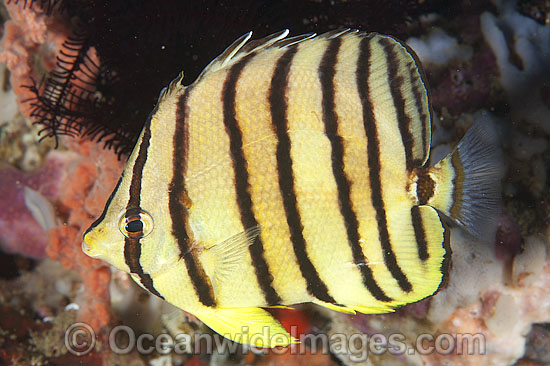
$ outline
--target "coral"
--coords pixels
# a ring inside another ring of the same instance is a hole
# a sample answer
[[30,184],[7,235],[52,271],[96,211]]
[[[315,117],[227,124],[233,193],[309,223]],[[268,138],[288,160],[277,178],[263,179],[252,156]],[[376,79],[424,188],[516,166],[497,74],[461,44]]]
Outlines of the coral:
[[[130,152],[161,90],[181,71],[185,71],[184,84],[190,84],[205,66],[231,42],[248,31],[254,30],[256,37],[262,37],[278,29],[291,28],[293,33],[322,32],[340,27],[350,27],[399,35],[406,27],[406,21],[420,14],[442,8],[447,11],[453,8],[414,0],[346,0],[303,0],[294,2],[290,8],[282,1],[250,0],[231,3],[209,0],[190,2],[171,0],[158,1],[92,0],[26,2],[13,0],[9,6],[29,9],[54,8],[53,16],[61,19],[60,23],[72,24],[57,44],[59,51],[57,66],[41,86],[29,89],[33,95],[32,112],[34,121],[42,125],[47,136],[66,134],[95,137],[123,156]],[[44,26],[34,28],[51,30],[47,20]]]
[[[81,250],[81,241],[82,233],[101,212],[104,204],[120,175],[123,165],[111,152],[105,151],[100,146],[87,141],[68,139],[64,143],[71,151],[50,151],[43,159],[43,164],[38,170],[31,172],[24,172],[4,163],[0,164],[0,192],[2,209],[0,213],[0,244],[6,252],[19,253],[35,258],[49,257],[60,262],[66,267],[74,270],[81,275],[85,290],[76,301],[80,304],[79,319],[87,322],[98,329],[108,324],[111,318],[108,285],[110,278],[110,270],[103,262],[86,257]],[[32,149],[38,143],[34,139],[32,144],[24,147],[24,153],[18,154],[22,156],[21,165],[25,166],[25,156],[39,156],[38,152],[44,149]],[[20,117],[10,122],[13,131],[5,135],[4,143],[10,135],[16,137],[24,124]],[[13,158],[14,147],[10,151]],[[9,146],[6,141],[2,146]]]
[[483,35],[496,57],[500,74],[500,82],[507,94],[510,105],[510,118],[519,121],[524,121],[543,131],[546,135],[550,135],[550,121],[548,117],[550,113],[550,102],[547,97],[547,91],[550,80],[550,73],[547,66],[550,62],[550,27],[541,25],[535,21],[516,12],[515,1],[505,0],[499,0],[499,17],[487,12],[481,15],[481,28]]
[[320,353],[315,353],[308,349],[301,353],[294,353],[289,350],[281,353],[273,351],[268,353],[263,359],[256,363],[257,366],[276,366],[291,365],[304,366],[308,365],[315,366],[326,366],[331,365],[334,363],[329,355]]
[[86,321],[95,329],[99,329],[109,323],[111,316],[109,294],[110,269],[104,262],[87,257],[81,250],[82,233],[102,211],[104,204],[115,185],[122,171],[122,164],[113,153],[105,150],[99,145],[88,141],[79,141],[67,138],[66,145],[74,152],[78,152],[78,156],[67,170],[68,179],[64,180],[64,188],[57,201],[65,213],[65,222],[49,231],[49,244],[46,250],[49,257],[60,262],[65,266],[78,272],[82,277],[85,290],[77,302],[80,306],[79,319]]
[[94,365],[101,359],[101,353],[92,354],[87,357],[77,357],[68,353],[64,345],[64,333],[68,326],[76,321],[75,303],[67,304],[70,299],[75,298],[81,287],[81,280],[74,272],[66,269],[57,262],[46,259],[38,264],[34,271],[25,273],[12,281],[0,280],[0,300],[2,316],[0,320],[0,344],[2,345],[0,353],[0,363],[33,365],[58,364],[85,364],[90,359]]
[[39,145],[36,126],[33,126],[29,119],[21,115],[18,108],[16,95],[9,81],[9,71],[5,64],[0,64],[0,83],[3,87],[0,90],[0,109],[2,113],[0,117],[0,160],[17,167],[24,171],[32,171],[38,168],[42,163],[42,159],[51,148],[49,141],[44,141],[44,143]]
[[526,359],[532,360],[541,364],[550,364],[550,342],[547,340],[550,339],[550,326],[540,324],[536,324],[538,325],[534,325],[531,331],[527,336],[528,340],[525,355]]
[[277,320],[279,320],[281,323],[293,337],[299,339],[307,334],[311,332],[311,326],[310,317],[311,317],[307,308],[305,309],[297,307],[293,309],[273,309],[273,314]]
[[[17,96],[20,111],[29,117],[31,113],[31,106],[24,102],[35,97],[28,86],[33,85],[35,80],[40,80],[45,72],[54,69],[56,60],[55,55],[67,37],[67,27],[56,17],[48,16],[40,7],[26,7],[14,1],[6,5],[11,19],[4,24],[4,34],[2,40],[2,52],[0,52],[0,63],[7,65],[11,73],[10,82]],[[38,69],[37,65],[44,69]]]
[[[494,244],[477,241],[457,230],[453,230],[451,237],[453,253],[453,264],[449,284],[435,296],[420,303],[409,305],[394,314],[382,315],[357,315],[352,317],[327,311],[333,322],[329,334],[343,333],[349,336],[356,334],[383,334],[389,339],[391,334],[403,334],[407,348],[404,353],[392,354],[392,350],[388,349],[380,355],[368,356],[372,365],[390,364],[409,365],[417,364],[432,365],[477,365],[482,364],[511,365],[524,354],[525,336],[533,323],[550,322],[550,239],[548,235],[543,239],[530,237],[523,252],[514,257],[514,271],[496,258],[496,249]],[[456,342],[449,352],[435,352],[423,353],[422,349],[434,344],[427,341],[420,345],[416,343],[421,334],[450,335]],[[460,348],[459,340],[464,336],[476,335],[483,340],[485,348],[479,348],[473,355]],[[349,352],[337,355],[347,363],[363,351],[359,350],[356,354]],[[420,306],[425,309],[419,313],[414,309],[415,316],[411,317],[411,308]],[[545,347],[545,343],[537,347]]]
[[[37,173],[25,174],[9,166],[2,166],[0,177],[0,188],[2,197],[9,197],[11,200],[2,200],[5,209],[1,210],[0,226],[4,250],[21,253],[36,258],[41,258],[47,255],[51,258],[60,262],[66,267],[74,270],[81,275],[85,290],[77,302],[82,306],[78,317],[98,329],[109,323],[110,313],[108,286],[110,278],[110,270],[103,262],[86,257],[81,250],[81,240],[83,231],[101,212],[103,205],[120,174],[121,165],[112,153],[104,151],[98,146],[85,141],[78,144],[83,152],[95,151],[94,157],[67,152],[51,152],[44,166]],[[63,223],[50,229],[48,233],[38,224],[25,202],[24,187],[29,187],[55,202],[59,216],[66,218]]]
[[[122,164],[115,155],[88,141],[78,141],[71,139],[65,143],[72,151],[49,152],[42,167],[34,173],[25,173],[5,164],[0,165],[0,195],[5,198],[1,202],[4,209],[0,211],[0,237],[4,250],[23,254],[36,258],[42,258],[46,255],[80,274],[85,290],[75,301],[80,305],[79,318],[99,330],[110,322],[111,316],[109,294],[110,269],[101,261],[92,259],[83,254],[81,250],[82,233],[101,212],[105,201],[113,188],[122,170]],[[25,191],[26,186],[44,197],[44,201]],[[41,227],[37,220],[41,218],[49,223],[49,227]],[[48,201],[52,203],[55,210],[49,210]]]
[[38,222],[30,206],[28,188],[49,200],[55,201],[59,196],[68,177],[67,166],[71,160],[72,154],[57,152],[50,152],[46,158],[44,164],[37,172],[29,173],[24,173],[9,165],[0,162],[0,198],[2,196],[0,214],[0,244],[4,251],[11,253],[20,253],[33,258],[43,258],[46,254],[46,247],[48,243],[47,231],[55,220],[53,212],[46,203],[37,209],[44,213],[47,224]]
[[409,38],[406,43],[411,47],[422,61],[423,65],[425,66],[429,64],[444,65],[448,63],[452,60],[458,60],[464,62],[468,61],[471,59],[473,51],[470,45],[458,44],[457,40],[446,33],[442,29],[435,27],[427,36],[423,41],[415,37]]
[[3,87],[0,90],[0,110],[2,111],[2,115],[0,117],[0,127],[3,127],[11,121],[18,112],[16,101],[16,96],[14,92],[9,85],[8,74],[6,66],[4,64],[0,64],[0,83]]
[[[475,34],[465,37],[469,42],[460,41],[444,32],[441,28],[435,26],[425,38],[410,37],[407,42],[420,58],[425,69],[432,93],[432,104],[435,110],[439,112],[443,110],[453,115],[476,110],[493,102],[496,87],[494,81],[498,73],[495,57],[484,43],[482,38],[479,34],[479,20],[469,20],[465,23],[471,22],[471,29],[467,30]],[[478,29],[477,34],[471,31]]]
[[[105,353],[107,328],[117,321],[140,332],[201,333],[209,331],[195,319],[173,317],[174,309],[140,289],[125,273],[111,270],[104,262],[86,257],[81,251],[82,232],[99,215],[124,166],[113,153],[87,138],[103,131],[119,131],[119,150],[128,153],[160,90],[182,68],[188,81],[233,38],[253,27],[258,36],[289,25],[294,33],[333,27],[340,20],[350,26],[366,24],[365,30],[386,30],[352,14],[364,5],[356,1],[303,1],[289,19],[274,18],[267,10],[280,6],[257,1],[238,27],[224,28],[240,10],[230,4],[209,8],[207,22],[199,26],[205,9],[192,7],[184,22],[166,9],[180,9],[180,1],[138,2],[130,8],[125,1],[111,1],[109,7],[92,7],[96,0],[55,1],[65,5],[50,12],[40,5],[53,2],[11,1],[7,6],[12,18],[5,24],[0,61],[10,69],[13,88],[0,91],[1,111],[0,159],[12,165],[0,164],[0,238],[6,250],[44,259],[37,262],[36,268],[9,281],[0,281],[1,329],[16,328],[0,335],[0,359],[53,364],[146,364],[137,352],[127,355],[93,352],[88,357],[74,358],[59,348],[64,326],[76,319],[90,324],[98,334],[98,346]],[[432,162],[452,149],[471,123],[488,118],[498,125],[510,174],[504,184],[506,202],[494,243],[479,242],[457,229],[452,229],[453,265],[447,286],[434,296],[398,310],[393,314],[348,316],[314,306],[300,306],[298,310],[272,310],[287,327],[298,325],[296,336],[313,332],[349,335],[404,334],[405,354],[390,350],[361,359],[363,348],[356,353],[331,349],[345,364],[454,365],[511,364],[524,356],[523,363],[548,362],[548,327],[550,308],[549,189],[548,185],[550,82],[548,75],[550,28],[519,14],[511,1],[480,1],[474,11],[461,10],[455,3],[422,21],[413,20],[408,31],[401,25],[398,32],[404,32],[425,63],[435,114]],[[302,355],[268,353],[266,357],[225,355],[156,355],[147,360],[152,364],[313,364],[332,364],[331,356],[308,350]],[[460,354],[457,348],[445,353],[420,354],[420,347],[433,345],[433,341],[416,344],[418,334],[446,335],[479,334],[485,340],[486,354]],[[61,137],[59,152],[48,152],[53,144],[37,145],[36,129],[14,111],[15,95],[23,114],[52,121],[50,134],[89,135],[85,138]],[[155,13],[159,19],[146,24],[135,19]],[[545,10],[540,0],[528,8]],[[63,88],[65,99],[56,93],[58,83]],[[150,27],[136,33],[133,24]],[[74,118],[72,125],[62,124],[66,117]],[[91,102],[86,108],[79,104],[84,100]],[[82,23],[90,28],[80,34]],[[415,9],[417,15],[430,6]],[[318,319],[318,310],[327,318]]]
[[[19,253],[35,258],[42,258],[47,255],[79,273],[85,290],[76,299],[80,306],[79,319],[98,329],[108,324],[111,318],[108,287],[111,271],[103,263],[85,256],[81,251],[81,239],[83,230],[101,213],[104,203],[120,174],[122,166],[113,154],[90,142],[69,140],[64,144],[74,151],[48,152],[50,144],[37,144],[36,129],[28,126],[26,118],[16,116],[10,118],[2,134],[2,155],[9,162],[31,172],[24,172],[4,163],[0,164],[0,192],[2,209],[0,213],[0,243],[5,251]],[[20,101],[29,98],[28,89],[21,86],[29,84],[38,73],[33,66],[41,63],[33,59],[44,48],[57,48],[66,35],[53,18],[44,16],[40,11],[10,4],[9,9],[14,19],[8,22],[3,42],[5,48],[1,56],[11,69],[12,73],[11,81]],[[40,62],[48,67],[55,66],[51,63],[54,53],[44,51]],[[24,113],[30,113],[28,104],[19,104]],[[45,32],[46,25],[52,29]]]

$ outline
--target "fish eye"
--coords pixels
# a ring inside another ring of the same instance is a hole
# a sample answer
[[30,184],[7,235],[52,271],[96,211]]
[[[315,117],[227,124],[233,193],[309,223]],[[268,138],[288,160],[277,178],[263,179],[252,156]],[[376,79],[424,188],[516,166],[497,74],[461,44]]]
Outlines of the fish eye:
[[153,221],[151,215],[147,212],[143,210],[127,210],[125,215],[121,217],[119,224],[119,228],[122,234],[128,238],[139,239],[144,237],[150,234],[153,228]]
[[142,232],[143,230],[143,222],[139,219],[134,219],[136,220],[129,221],[126,225],[126,231],[133,234]]

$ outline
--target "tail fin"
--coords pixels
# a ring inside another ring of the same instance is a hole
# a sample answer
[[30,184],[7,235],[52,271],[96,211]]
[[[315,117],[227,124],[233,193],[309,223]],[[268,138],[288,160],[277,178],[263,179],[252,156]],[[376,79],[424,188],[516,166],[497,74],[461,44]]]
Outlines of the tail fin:
[[467,132],[454,151],[428,170],[428,174],[433,180],[435,187],[433,196],[425,203],[434,207],[475,236],[482,239],[491,240],[495,232],[497,217],[500,211],[501,184],[500,180],[503,174],[503,168],[497,134],[493,126],[487,123],[476,123]]

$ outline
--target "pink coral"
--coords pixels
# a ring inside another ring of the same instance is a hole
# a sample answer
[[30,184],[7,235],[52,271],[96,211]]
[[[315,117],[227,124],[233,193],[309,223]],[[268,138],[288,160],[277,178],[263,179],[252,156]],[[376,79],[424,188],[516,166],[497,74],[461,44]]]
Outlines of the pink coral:
[[[85,290],[78,302],[81,306],[79,317],[97,330],[110,322],[110,302],[108,288],[110,277],[110,269],[104,262],[90,258],[81,251],[82,233],[101,212],[104,204],[120,175],[123,165],[112,151],[105,150],[99,145],[89,141],[67,138],[65,142],[73,151],[53,152],[49,154],[43,167],[35,173],[23,173],[10,166],[0,166],[0,196],[10,198],[3,201],[4,209],[0,210],[0,239],[6,251],[19,253],[36,258],[48,256],[80,274]],[[62,218],[62,223],[47,233],[39,226],[29,209],[25,204],[24,187],[28,187],[42,194],[53,202],[57,210],[57,215]]]
[[[1,177],[8,182],[3,188],[18,204],[12,206],[13,214],[0,215],[0,224],[13,225],[7,232],[14,237],[8,242],[26,242],[26,246],[12,249],[36,257],[42,257],[46,255],[81,274],[85,290],[77,301],[80,305],[79,318],[98,330],[110,322],[110,302],[108,288],[110,269],[105,263],[88,257],[81,252],[82,233],[101,212],[104,204],[119,176],[123,166],[112,151],[105,151],[99,143],[69,138],[61,141],[72,152],[58,153],[70,158],[53,174],[47,164],[42,170],[52,173],[18,177],[12,170]],[[26,87],[41,79],[40,70],[52,71],[56,69],[56,57],[65,42],[69,40],[71,32],[68,24],[55,13],[47,16],[39,6],[25,6],[25,2],[12,1],[7,6],[11,19],[6,22],[2,44],[3,50],[0,54],[0,62],[5,63],[11,72],[11,83],[18,97],[19,108],[24,115],[31,116],[33,105],[24,101],[34,98],[35,94]],[[23,205],[20,192],[14,182],[18,180],[25,182],[31,178],[38,182],[34,185],[25,183],[40,192],[45,185],[52,184],[57,188],[55,195],[45,195],[53,200],[62,224],[48,231],[48,235],[33,222],[32,216]],[[99,63],[94,49],[87,52],[90,62]],[[77,79],[83,82],[89,81],[85,76],[78,74]],[[15,226],[28,229],[27,231],[15,230]]]
[[104,204],[120,176],[123,165],[111,151],[104,150],[101,146],[90,141],[67,138],[64,142],[71,150],[79,153],[79,158],[74,161],[69,168],[67,178],[64,182],[64,188],[59,197],[58,202],[67,213],[66,222],[50,231],[49,236],[50,243],[47,248],[48,255],[53,259],[59,261],[66,267],[76,271],[81,275],[86,290],[79,302],[82,307],[78,317],[98,330],[110,322],[110,303],[108,286],[110,279],[110,268],[103,262],[86,256],[81,250],[82,233],[101,213]]
[[66,169],[74,154],[50,152],[46,158],[45,164],[35,173],[24,173],[6,164],[0,164],[0,193],[2,209],[0,211],[0,244],[5,251],[12,253],[20,253],[33,258],[43,258],[46,254],[45,249],[48,243],[47,234],[36,220],[31,211],[25,202],[25,188],[30,188],[50,200],[55,201],[59,195],[67,176]]
[[17,94],[19,107],[22,113],[29,116],[31,112],[31,105],[25,101],[35,96],[26,86],[32,85],[34,80],[40,80],[36,67],[37,63],[36,56],[40,56],[40,64],[47,70],[51,70],[55,67],[57,51],[68,37],[69,33],[67,26],[56,16],[46,16],[39,6],[25,7],[23,1],[17,2],[13,1],[6,5],[11,19],[5,23],[4,34],[1,43],[3,50],[0,54],[0,63],[6,64],[11,73],[10,82]]

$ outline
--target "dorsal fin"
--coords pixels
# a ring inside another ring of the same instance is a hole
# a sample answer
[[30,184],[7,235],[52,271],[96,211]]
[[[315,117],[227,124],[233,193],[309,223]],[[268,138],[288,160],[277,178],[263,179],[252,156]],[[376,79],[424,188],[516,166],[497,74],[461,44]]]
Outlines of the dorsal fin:
[[236,40],[228,47],[218,56],[207,65],[203,70],[199,76],[198,79],[204,74],[208,72],[223,68],[230,62],[239,51],[246,43],[250,39],[252,35],[252,31],[250,31],[243,35]]
[[240,37],[235,41],[221,54],[208,64],[198,77],[197,80],[201,78],[203,75],[226,67],[229,65],[233,64],[243,57],[253,52],[270,47],[272,45],[276,42],[284,38],[288,35],[289,31],[290,30],[286,29],[285,30],[275,33],[259,40],[248,42],[252,35],[252,31],[249,32]]
[[[205,74],[228,67],[249,54],[272,47],[284,48],[315,37],[316,33],[309,33],[288,38],[289,30],[286,29],[267,36],[261,39],[250,41],[253,31],[248,32],[237,39],[218,56],[207,65],[198,76],[196,82]],[[157,103],[159,103],[168,95],[172,94],[174,90],[180,87],[185,87],[180,83],[184,76],[182,71],[169,85],[161,90]],[[329,32],[321,36],[328,36],[332,35],[337,36],[348,32],[350,30],[346,29]]]
[[[285,38],[289,33],[289,29],[285,29],[258,40],[249,41],[252,35],[252,31],[248,32],[237,39],[218,56],[207,65],[198,76],[195,82],[199,80],[205,74],[228,67],[244,57],[254,52],[271,47],[275,44],[278,48],[283,48],[310,38],[314,37],[316,33],[310,33],[289,38]],[[157,103],[158,104],[168,95],[172,94],[174,90],[184,86],[181,83],[183,76],[183,71],[168,85],[161,90]]]
[[295,36],[288,38],[279,40],[278,42],[273,45],[277,47],[280,48],[288,47],[295,44],[314,38],[316,35],[316,33],[306,33],[306,34]]
[[252,35],[252,31],[249,32],[240,37],[235,41],[221,54],[213,60],[210,64],[206,66],[197,79],[197,81],[205,74],[228,67],[234,64],[247,55],[272,47],[282,48],[287,47],[311,38],[315,37],[316,33],[310,33],[288,38],[286,38],[289,33],[288,29],[275,33],[261,39],[248,42]]
[[158,98],[157,103],[158,104],[168,95],[173,93],[175,89],[182,87],[181,82],[184,76],[184,75],[183,71],[179,73],[177,77],[170,82],[168,86],[164,87],[161,91]]
[[323,37],[328,39],[332,39],[340,37],[347,34],[354,34],[359,33],[359,30],[355,29],[345,28],[342,28],[338,29],[321,34],[319,37]]

